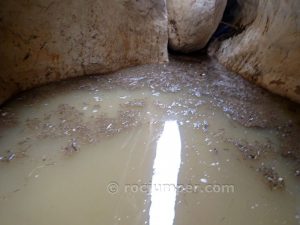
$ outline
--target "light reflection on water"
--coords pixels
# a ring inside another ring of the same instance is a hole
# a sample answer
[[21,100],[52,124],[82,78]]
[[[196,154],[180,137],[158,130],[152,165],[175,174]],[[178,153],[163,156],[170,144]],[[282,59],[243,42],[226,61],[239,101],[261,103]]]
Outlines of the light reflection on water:
[[172,225],[174,220],[175,214],[176,190],[175,188],[166,191],[160,186],[165,184],[175,187],[177,185],[178,175],[180,167],[181,157],[181,144],[180,133],[177,121],[166,121],[164,127],[163,133],[158,141],[156,151],[156,156],[154,161],[153,170],[152,182],[151,199],[151,205],[149,214],[150,216],[150,225],[157,225],[161,224],[168,225]]

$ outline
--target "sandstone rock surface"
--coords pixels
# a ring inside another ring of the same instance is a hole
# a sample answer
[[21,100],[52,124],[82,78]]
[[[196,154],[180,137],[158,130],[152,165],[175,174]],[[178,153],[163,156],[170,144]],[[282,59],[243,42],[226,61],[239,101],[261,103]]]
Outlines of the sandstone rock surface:
[[123,67],[149,63],[157,63],[167,61],[167,14],[165,0],[75,0],[63,0],[59,1],[53,0],[2,0],[0,4],[0,85],[0,104],[16,93],[38,85],[79,75],[110,72]]
[[[26,1],[16,0],[2,0],[0,6],[0,104],[18,92],[49,82],[87,74],[106,73],[125,67],[149,63],[157,63],[167,61],[167,43],[174,50],[184,52],[190,52],[198,50],[204,47],[219,24],[227,1],[223,0],[168,0],[166,5],[166,0],[75,0],[30,0]],[[217,42],[211,46],[210,50],[217,58],[225,66],[273,92],[285,96],[300,103],[300,0],[236,0],[239,5],[233,26],[245,28],[240,34],[221,42]],[[167,19],[167,6],[169,15]]]
[[259,0],[239,0],[244,6],[237,17],[243,18],[240,23],[247,25],[245,30],[238,35],[219,43],[215,43],[211,48],[211,54],[215,55],[219,61],[229,69],[234,71],[242,75],[246,78],[260,85],[273,92],[289,98],[300,103],[300,8],[300,0]]
[[202,49],[204,47],[205,47],[211,37],[217,28],[221,20],[226,6],[227,0],[167,0],[168,18],[169,47],[174,50],[186,53]]

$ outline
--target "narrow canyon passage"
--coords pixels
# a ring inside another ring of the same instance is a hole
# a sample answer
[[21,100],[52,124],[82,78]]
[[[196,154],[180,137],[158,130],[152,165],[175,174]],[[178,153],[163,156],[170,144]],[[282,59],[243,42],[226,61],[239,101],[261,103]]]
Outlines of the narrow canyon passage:
[[229,72],[214,60],[204,57],[170,56],[170,62],[165,64],[139,66],[100,76],[87,76],[49,84],[23,93],[5,104],[0,110],[0,223],[9,225],[98,224],[132,224],[169,225],[228,224],[232,225],[249,224],[300,224],[300,173],[299,156],[300,106],[268,92],[250,83],[234,73]]

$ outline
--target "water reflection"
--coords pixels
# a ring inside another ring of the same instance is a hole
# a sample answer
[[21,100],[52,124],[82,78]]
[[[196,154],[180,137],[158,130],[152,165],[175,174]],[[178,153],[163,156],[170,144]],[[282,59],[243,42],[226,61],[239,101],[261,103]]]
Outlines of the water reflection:
[[152,185],[151,196],[151,205],[149,214],[150,216],[150,225],[172,225],[174,220],[175,214],[176,189],[171,187],[176,187],[180,165],[181,159],[181,142],[179,129],[177,121],[166,121],[165,123],[163,132],[157,144],[156,155],[153,167]]

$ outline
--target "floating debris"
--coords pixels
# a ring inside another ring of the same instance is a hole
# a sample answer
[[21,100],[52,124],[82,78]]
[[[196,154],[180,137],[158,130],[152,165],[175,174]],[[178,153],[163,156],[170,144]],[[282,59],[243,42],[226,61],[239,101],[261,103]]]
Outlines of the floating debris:
[[279,175],[275,170],[274,168],[270,168],[265,166],[263,166],[258,169],[258,170],[263,176],[265,181],[271,190],[284,190],[285,188],[285,182],[283,177],[279,176]]
[[[196,129],[201,129],[201,127],[203,131],[206,132],[208,131],[208,124],[207,120],[203,120],[203,122],[199,121],[197,121],[193,123],[193,127]],[[183,115],[188,115],[186,114],[185,114]]]
[[197,129],[198,129],[202,127],[202,123],[200,121],[196,121],[198,122],[193,123],[193,127]]
[[66,155],[72,155],[74,153],[79,151],[80,149],[80,148],[76,140],[74,139],[72,139],[69,145],[64,148],[64,151]]
[[208,130],[208,123],[205,119],[203,122],[203,127],[202,128],[204,132],[207,132]]
[[250,143],[244,139],[237,139],[239,140],[229,138],[227,141],[235,146],[243,153],[243,157],[244,159],[257,160],[263,156],[266,152],[274,152],[274,150],[271,144],[269,143],[263,144],[256,141],[254,143]]
[[123,104],[121,104],[121,107],[144,107],[145,105],[145,100],[141,99],[135,99],[137,100],[128,101]]
[[25,151],[15,152],[7,151],[7,155],[4,155],[0,156],[0,162],[10,162],[16,159],[24,158],[26,155]]
[[16,156],[15,153],[13,153],[9,155],[7,159],[8,161],[12,161],[15,157]]

